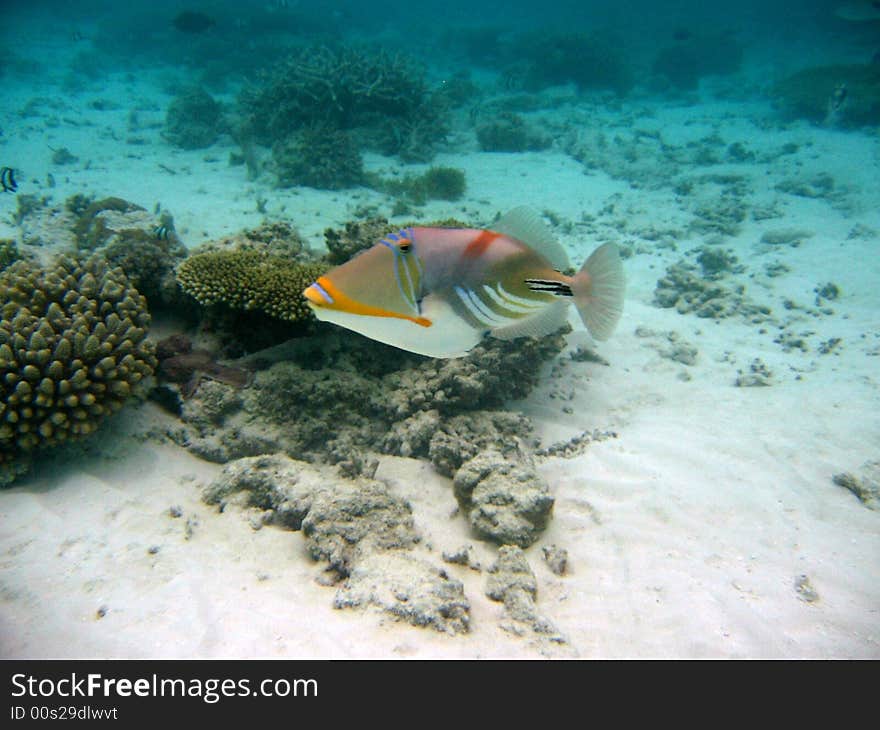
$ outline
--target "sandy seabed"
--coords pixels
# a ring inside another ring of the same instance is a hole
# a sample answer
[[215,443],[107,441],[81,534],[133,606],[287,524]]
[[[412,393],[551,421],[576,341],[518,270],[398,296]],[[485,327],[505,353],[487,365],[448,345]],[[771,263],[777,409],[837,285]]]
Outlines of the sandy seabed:
[[[748,104],[705,103],[661,106],[638,122],[680,144],[716,131],[728,142],[743,141],[759,155],[794,141],[800,150],[769,165],[753,161],[711,166],[746,178],[750,207],[778,211],[772,221],[749,215],[723,243],[746,268],[725,278],[725,286],[743,283],[750,297],[771,307],[778,321],[763,328],[739,316],[718,320],[655,306],[653,290],[666,269],[703,240],[688,229],[695,202],[584,167],[558,150],[527,154],[443,153],[435,162],[465,169],[469,192],[460,204],[429,203],[427,219],[452,215],[489,221],[494,213],[525,203],[575,224],[559,236],[578,264],[601,239],[632,244],[625,314],[614,337],[595,349],[610,365],[572,361],[511,408],[530,416],[545,444],[588,430],[612,430],[618,437],[592,443],[579,454],[541,459],[539,468],[557,500],[550,526],[526,555],[538,581],[537,608],[563,641],[509,630],[502,605],[485,596],[486,569],[498,549],[473,537],[457,509],[450,482],[421,460],[382,456],[376,476],[411,503],[426,556],[471,544],[483,570],[448,564],[447,573],[462,582],[470,604],[470,632],[455,636],[407,625],[378,612],[334,609],[334,589],[317,581],[324,568],[307,557],[302,534],[268,526],[256,531],[244,516],[205,505],[200,492],[222,469],[152,435],[171,419],[151,403],[129,408],[101,433],[90,453],[72,460],[48,459],[0,496],[0,657],[880,657],[880,516],[831,479],[880,456],[878,241],[880,159],[877,135],[796,125],[768,132],[751,122]],[[150,208],[158,200],[174,214],[178,231],[189,246],[260,223],[254,200],[264,195],[269,217],[290,219],[317,249],[324,228],[351,219],[356,206],[386,201],[373,191],[273,190],[268,184],[244,182],[242,169],[226,165],[227,149],[182,153],[161,142],[133,148],[109,134],[125,113],[95,111],[74,93],[64,102],[82,125],[43,129],[36,118],[14,118],[20,158],[29,160],[23,182],[44,178],[52,147],[62,143],[90,165],[55,174],[54,200],[85,190],[124,197]],[[824,172],[837,181],[835,199],[781,193],[776,184],[792,177],[807,180]],[[789,227],[810,231],[798,247],[760,242],[765,232]],[[758,359],[771,374],[768,387],[735,387],[736,380]],[[568,571],[556,576],[542,559],[542,547],[552,544],[568,550]],[[816,313],[814,287],[836,282],[841,292],[826,314]],[[775,343],[772,329],[779,325],[807,340],[807,350]],[[675,249],[656,245],[648,231],[683,231]],[[562,358],[590,339],[577,324]],[[671,342],[693,346],[695,357],[675,358]],[[367,167],[387,171],[397,163],[373,155]],[[783,276],[764,276],[766,263],[788,266]],[[4,195],[0,212],[8,220],[15,199]],[[0,237],[16,237],[16,228],[6,219]],[[613,113],[592,122],[614,128]],[[841,342],[823,354],[819,345],[834,338]]]

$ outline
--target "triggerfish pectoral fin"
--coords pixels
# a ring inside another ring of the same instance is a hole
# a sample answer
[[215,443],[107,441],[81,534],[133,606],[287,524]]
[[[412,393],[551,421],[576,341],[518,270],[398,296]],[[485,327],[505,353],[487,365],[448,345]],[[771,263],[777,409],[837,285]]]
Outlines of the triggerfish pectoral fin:
[[584,324],[596,340],[606,340],[613,332],[622,314],[625,288],[625,276],[617,246],[612,243],[605,243],[594,251],[571,281],[571,289],[575,305]]

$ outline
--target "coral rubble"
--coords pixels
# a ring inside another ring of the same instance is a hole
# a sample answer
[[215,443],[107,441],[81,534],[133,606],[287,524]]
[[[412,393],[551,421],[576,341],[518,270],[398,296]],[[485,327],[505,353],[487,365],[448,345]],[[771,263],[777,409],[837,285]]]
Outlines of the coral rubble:
[[220,476],[204,490],[203,499],[222,508],[235,501],[264,515],[263,519],[303,533],[310,557],[327,565],[327,578],[338,585],[334,606],[340,608],[374,606],[402,621],[448,633],[463,633],[469,630],[469,605],[460,582],[448,576],[447,572],[413,551],[422,539],[414,525],[410,506],[382,483],[362,477],[350,480],[326,473],[327,467],[318,467],[277,454],[237,460],[227,465]]

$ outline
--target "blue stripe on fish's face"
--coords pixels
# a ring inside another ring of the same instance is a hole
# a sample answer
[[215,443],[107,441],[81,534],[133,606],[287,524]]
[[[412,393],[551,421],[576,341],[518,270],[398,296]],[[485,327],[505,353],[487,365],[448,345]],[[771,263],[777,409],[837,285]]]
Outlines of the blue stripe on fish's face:
[[388,248],[394,254],[393,265],[395,280],[400,294],[410,307],[414,315],[419,313],[419,304],[422,294],[421,288],[422,284],[423,266],[422,262],[416,251],[413,228],[408,228],[389,234],[377,244]]
[[406,229],[388,235],[371,248],[325,274],[303,292],[318,319],[329,319],[359,332],[367,325],[364,320],[371,317],[394,318],[411,321],[423,328],[430,324],[420,313],[420,303],[422,296],[422,263],[415,250],[413,229]]

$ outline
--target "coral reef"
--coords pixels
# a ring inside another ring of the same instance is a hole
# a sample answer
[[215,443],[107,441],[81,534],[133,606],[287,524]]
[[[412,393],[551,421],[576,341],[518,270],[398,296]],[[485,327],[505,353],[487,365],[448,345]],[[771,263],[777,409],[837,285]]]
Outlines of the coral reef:
[[483,451],[492,448],[493,462],[472,464],[468,484],[461,491],[470,521],[482,535],[498,542],[530,543],[538,536],[552,508],[553,498],[530,464],[530,423],[523,415],[493,410],[508,400],[525,396],[536,382],[541,364],[561,351],[565,341],[560,333],[538,340],[525,338],[510,342],[487,340],[466,357],[453,360],[424,359],[370,340],[332,331],[289,342],[275,354],[278,361],[270,365],[267,353],[257,356],[263,365],[248,388],[239,392],[221,409],[205,401],[218,399],[214,391],[226,388],[221,383],[205,382],[183,408],[184,431],[172,436],[202,458],[221,462],[262,453],[283,452],[297,459],[336,464],[341,472],[351,475],[372,473],[376,463],[372,454],[379,453],[428,458],[442,474],[452,476]]
[[360,251],[370,247],[386,235],[400,228],[401,226],[389,223],[387,219],[379,217],[374,217],[361,222],[355,221],[346,222],[341,230],[326,229],[324,233],[325,243],[329,252],[327,257],[330,264],[337,265],[343,263]]
[[413,552],[422,539],[415,527],[410,506],[382,483],[362,477],[350,480],[326,473],[326,467],[317,467],[277,454],[243,459],[227,464],[220,476],[205,489],[202,499],[225,510],[229,504],[237,504],[256,513],[257,526],[269,522],[303,532],[308,553],[314,560],[327,564],[327,582],[339,584],[333,606],[339,608],[374,606],[399,620],[447,633],[463,633],[469,630],[469,605],[460,582],[449,577],[444,570]]
[[300,264],[283,257],[253,250],[207,252],[194,255],[185,260],[178,268],[177,278],[181,288],[204,306],[222,305],[234,309],[249,311],[256,310],[275,318],[291,322],[303,322],[313,317],[302,295],[302,290],[327,269],[321,264]]
[[573,82],[581,90],[609,90],[621,95],[626,94],[634,85],[634,77],[621,41],[605,34],[596,33],[543,31],[522,37],[519,49],[521,59],[528,65],[523,84],[527,89],[536,90],[553,85]]
[[19,260],[20,256],[16,241],[5,239],[0,241],[0,272],[16,261]]
[[660,51],[654,61],[652,69],[655,75],[662,77],[672,87],[683,90],[695,89],[702,77],[709,75],[721,75],[735,73],[741,65],[743,49],[737,40],[729,33],[715,33],[699,34],[695,33]]
[[[217,362],[216,356],[207,350],[194,348],[190,339],[183,334],[176,334],[159,341],[156,347],[156,356],[159,364],[157,374],[161,380],[169,381],[181,385],[181,395],[185,398],[191,397],[204,379],[216,380],[236,388],[246,387],[251,379],[251,373],[246,369],[227,366]],[[212,420],[216,420],[216,415],[212,414]],[[174,411],[179,413],[179,407]]]
[[76,247],[80,250],[99,251],[111,265],[122,268],[129,280],[148,301],[152,309],[159,307],[176,308],[185,304],[179,291],[174,274],[175,267],[187,254],[187,250],[174,231],[173,220],[169,214],[153,215],[138,205],[117,197],[96,200],[81,193],[66,199],[65,208],[73,218],[72,229]]
[[542,150],[548,148],[551,144],[551,139],[531,131],[521,116],[511,112],[502,112],[489,120],[478,125],[476,131],[477,139],[481,150],[491,152],[518,152]]
[[[815,123],[831,123],[845,127],[857,127],[880,124],[880,67],[876,64],[823,66],[805,69],[790,76],[777,83],[774,89],[774,100],[785,115],[807,119]],[[846,98],[833,113],[830,104],[836,89],[841,87],[846,88]]]
[[205,148],[211,146],[224,128],[224,124],[221,106],[203,88],[192,88],[186,90],[173,99],[167,111],[163,136],[172,144],[183,149],[190,150]]
[[291,56],[268,76],[261,87],[248,90],[241,95],[240,104],[243,116],[242,134],[270,146],[311,125],[338,130],[359,130],[359,139],[366,144],[373,144],[386,154],[398,154],[407,161],[427,161],[433,154],[434,146],[445,137],[447,130],[447,113],[442,94],[432,94],[412,63],[401,55],[388,53],[382,49],[364,49],[352,46],[341,45],[335,47],[321,46],[304,48]]
[[94,256],[84,261],[61,256],[52,267],[42,270],[24,260],[13,264],[0,274],[0,299],[3,303],[0,325],[0,425],[0,482],[7,481],[31,459],[35,451],[92,433],[106,416],[118,410],[156,366],[152,345],[145,339],[150,320],[145,301],[119,268],[110,268],[102,258]]
[[350,134],[325,125],[311,125],[273,145],[272,153],[277,182],[280,187],[288,187],[300,185],[321,189],[335,190],[347,188],[361,184],[364,178],[362,157]]
[[68,199],[65,204],[67,208],[76,218],[73,228],[77,248],[81,250],[92,251],[108,243],[113,233],[113,229],[107,219],[113,220],[113,214],[123,215],[138,211],[145,212],[142,207],[118,197],[110,197],[97,200],[81,195],[75,195]]

